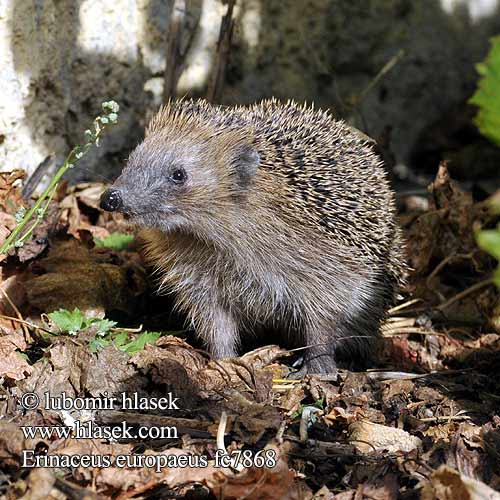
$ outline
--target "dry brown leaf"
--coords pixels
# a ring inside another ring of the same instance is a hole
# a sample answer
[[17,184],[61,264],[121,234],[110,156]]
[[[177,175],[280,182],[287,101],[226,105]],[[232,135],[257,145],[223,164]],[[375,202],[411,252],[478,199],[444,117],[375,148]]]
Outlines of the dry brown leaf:
[[288,415],[291,415],[299,409],[302,401],[305,398],[306,394],[302,384],[296,384],[282,396],[279,403],[279,407],[286,411]]
[[[13,229],[14,229],[16,225],[16,221],[13,215],[2,212],[0,212],[0,245],[4,243],[4,242],[10,234]],[[5,256],[2,257],[5,258]]]
[[422,434],[431,438],[436,443],[440,441],[447,443],[449,443],[457,428],[457,424],[454,422],[450,422],[444,424],[432,426],[425,430],[422,430]]
[[32,368],[32,372],[30,376],[18,384],[19,395],[24,392],[36,392],[43,402],[45,392],[49,392],[51,396],[58,396],[64,391],[68,397],[74,397],[84,389],[87,373],[90,368],[92,357],[87,347],[76,343],[74,339],[67,337],[60,337],[46,352],[44,357],[35,363]]
[[433,472],[428,481],[424,482],[421,496],[422,500],[500,500],[500,494],[482,482],[462,475],[457,471],[445,465],[441,465],[437,470]]
[[49,237],[53,232],[57,224],[59,213],[57,204],[54,200],[48,208],[41,221],[38,222],[29,239],[24,243],[22,247],[16,248],[16,254],[20,262],[24,262],[33,259],[42,253],[47,247],[49,243]]
[[[325,486],[324,486],[314,494],[310,500],[333,500],[339,497],[337,497]],[[352,500],[354,496],[354,491],[349,498],[349,500]]]
[[25,378],[33,372],[33,368],[28,363],[20,354],[18,351],[24,351],[27,347],[25,340],[22,334],[18,332],[13,332],[6,334],[4,331],[4,334],[0,336],[0,376],[19,381]]
[[421,274],[427,270],[435,249],[436,241],[436,236],[439,230],[442,214],[438,211],[433,211],[422,214],[414,220],[406,231],[408,263],[416,274]]
[[422,443],[418,437],[410,435],[409,433],[401,429],[395,428],[373,423],[365,420],[353,423],[349,427],[349,441],[355,446],[357,450],[363,453],[369,453],[375,451],[387,451],[392,453],[401,452],[409,452],[420,447]]
[[45,468],[36,468],[31,471],[27,479],[27,483],[28,489],[24,496],[23,494],[22,500],[54,500],[57,498],[61,498],[56,491],[52,491],[56,481],[56,476],[53,469]]
[[0,455],[4,459],[19,459],[22,455],[23,449],[28,449],[29,445],[25,439],[22,430],[17,424],[3,420],[0,420]]
[[110,345],[98,351],[92,358],[92,362],[88,367],[85,385],[86,389],[92,396],[96,397],[107,392],[109,396],[122,392],[138,392],[147,384],[147,380],[139,375],[137,371],[129,361],[130,356],[113,345]]
[[331,498],[337,500],[355,500],[359,499],[382,500],[396,500],[398,497],[398,484],[396,476],[393,474],[386,474],[382,479],[372,482],[368,482],[358,485],[357,490],[351,490],[338,494]]
[[17,169],[4,172],[0,172],[0,211],[5,212],[12,215],[15,214],[18,208],[23,205],[23,201],[19,187],[19,181],[24,179],[26,174],[23,170]]
[[401,396],[406,399],[410,393],[414,390],[414,382],[410,380],[391,380],[383,383],[384,388],[382,397],[384,402],[386,402],[390,400],[396,396]]
[[60,204],[62,211],[60,219],[61,223],[67,227],[67,232],[79,240],[83,231],[89,231],[95,238],[103,239],[112,232],[130,233],[134,230],[121,214],[102,212],[99,206],[100,196],[106,187],[101,183],[81,183],[67,188],[66,193]]
[[260,468],[253,467],[244,471],[243,473],[224,478],[223,474],[219,474],[220,481],[216,484],[212,485],[212,490],[218,498],[233,499],[235,500],[243,498],[250,500],[299,500],[301,499],[299,486],[295,483],[295,475],[289,468],[287,463],[284,459],[277,447],[269,447],[275,450],[276,454],[279,458],[275,467],[271,468],[264,467]]
[[[210,487],[215,487],[221,481],[225,481],[227,477],[232,475],[231,470],[217,468],[210,464],[206,467],[179,467],[163,468],[157,473],[154,468],[149,467],[137,468],[125,468],[111,467],[98,470],[96,474],[96,483],[99,488],[105,489],[111,487],[118,490],[143,492],[160,485],[165,485],[171,488],[183,485],[198,483],[204,484]],[[188,454],[183,450],[173,448],[169,448],[165,453],[169,456],[184,456]],[[144,455],[153,456],[157,456],[161,454],[148,451]]]
[[183,340],[174,336],[165,336],[158,339],[155,344],[147,344],[143,350],[133,355],[130,359],[130,363],[136,366],[142,374],[148,377],[159,386],[166,386],[180,398],[184,408],[193,407],[200,396],[201,390],[198,384],[198,374],[205,367],[208,360],[204,354],[195,350]]

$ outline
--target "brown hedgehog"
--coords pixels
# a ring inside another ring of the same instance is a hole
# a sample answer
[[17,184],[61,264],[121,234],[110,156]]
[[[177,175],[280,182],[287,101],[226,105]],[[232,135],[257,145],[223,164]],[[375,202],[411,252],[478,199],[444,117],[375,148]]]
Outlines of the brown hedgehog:
[[383,166],[368,144],[343,123],[335,120],[326,112],[295,104],[269,100],[247,107],[223,107],[196,100],[183,100],[166,105],[149,123],[144,141],[133,151],[120,177],[101,198],[102,209],[125,212],[135,224],[144,227],[145,254],[160,274],[162,288],[175,292],[177,302],[215,358],[236,357],[242,338],[263,331],[275,330],[284,334],[289,346],[304,347],[304,364],[300,374],[334,372],[338,358],[361,368],[373,354],[381,323],[404,273],[401,234],[395,220],[395,203]]

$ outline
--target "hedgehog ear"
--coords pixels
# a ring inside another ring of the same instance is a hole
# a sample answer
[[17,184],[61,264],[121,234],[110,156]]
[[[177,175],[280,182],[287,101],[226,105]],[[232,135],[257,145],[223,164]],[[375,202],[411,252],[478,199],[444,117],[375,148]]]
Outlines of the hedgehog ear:
[[255,175],[260,164],[260,156],[257,150],[252,145],[245,145],[238,148],[235,159],[235,169],[238,176],[239,184],[243,187],[249,184]]

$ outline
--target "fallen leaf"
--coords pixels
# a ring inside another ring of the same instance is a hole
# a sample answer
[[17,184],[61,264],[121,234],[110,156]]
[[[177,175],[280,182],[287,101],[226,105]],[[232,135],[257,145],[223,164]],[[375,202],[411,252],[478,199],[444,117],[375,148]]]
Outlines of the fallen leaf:
[[26,343],[22,334],[18,332],[12,332],[1,336],[0,337],[0,376],[19,381],[25,378],[33,372],[33,368],[29,364],[21,355],[19,351],[24,351],[27,347]]
[[395,428],[373,423],[365,420],[353,423],[349,427],[349,441],[355,446],[357,450],[363,453],[369,453],[375,451],[387,451],[391,453],[402,452],[409,452],[420,447],[422,443],[420,439],[401,429]]
[[422,500],[496,500],[500,499],[500,494],[482,482],[462,475],[457,471],[445,465],[442,465],[430,475],[429,480],[422,483],[422,492],[421,496]]

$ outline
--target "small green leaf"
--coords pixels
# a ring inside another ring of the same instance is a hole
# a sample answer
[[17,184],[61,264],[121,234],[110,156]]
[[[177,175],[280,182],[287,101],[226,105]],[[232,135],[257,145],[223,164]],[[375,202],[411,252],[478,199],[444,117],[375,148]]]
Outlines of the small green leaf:
[[94,353],[101,349],[110,345],[110,341],[111,340],[99,337],[91,340],[88,345],[89,347],[89,351],[93,353]]
[[480,109],[475,118],[475,122],[482,134],[498,145],[500,145],[500,35],[491,39],[491,48],[485,60],[476,66],[477,72],[481,75],[476,92],[469,101]]
[[94,239],[96,246],[101,247],[107,247],[112,248],[116,250],[122,250],[128,248],[133,240],[134,240],[134,236],[129,234],[113,233],[108,236],[102,239]]
[[118,324],[114,321],[113,321],[106,319],[95,319],[97,320],[92,320],[91,325],[97,329],[97,335],[103,336],[107,334],[110,330],[112,328]]
[[120,347],[124,345],[128,342],[129,338],[127,332],[121,332],[114,336],[113,340],[114,344],[118,347]]
[[500,290],[500,267],[497,267],[497,268],[494,273],[493,278],[495,284]]
[[137,337],[137,338],[130,342],[126,344],[118,346],[118,347],[129,354],[133,354],[140,351],[144,349],[146,343],[154,343],[162,334],[158,332],[144,332]]
[[314,404],[314,406],[320,409],[324,409],[325,403],[325,398],[321,398],[317,400],[316,400]]
[[55,325],[63,332],[68,333],[73,335],[75,334],[87,326],[87,321],[85,317],[81,311],[77,307],[73,311],[69,311],[64,309],[60,309],[48,314],[48,316]]
[[500,230],[487,230],[479,231],[476,237],[478,246],[500,261]]
[[26,353],[18,351],[15,351],[16,354],[24,360],[28,362],[29,362],[29,357]]

